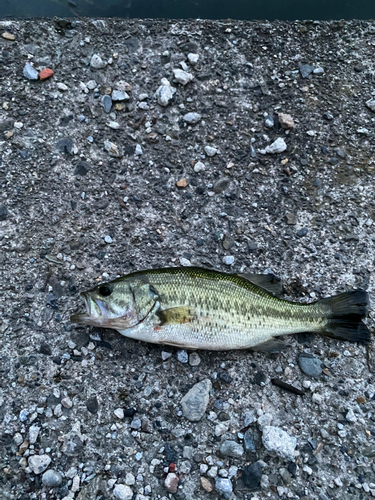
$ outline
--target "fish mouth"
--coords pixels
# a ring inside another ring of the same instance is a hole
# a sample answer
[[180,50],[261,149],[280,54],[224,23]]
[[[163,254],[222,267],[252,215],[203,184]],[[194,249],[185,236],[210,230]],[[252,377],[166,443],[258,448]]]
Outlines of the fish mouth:
[[83,300],[86,307],[86,312],[82,313],[78,313],[71,316],[70,319],[71,322],[81,324],[97,324],[97,322],[92,323],[94,322],[94,317],[92,317],[91,304],[88,293],[84,292],[80,294]]

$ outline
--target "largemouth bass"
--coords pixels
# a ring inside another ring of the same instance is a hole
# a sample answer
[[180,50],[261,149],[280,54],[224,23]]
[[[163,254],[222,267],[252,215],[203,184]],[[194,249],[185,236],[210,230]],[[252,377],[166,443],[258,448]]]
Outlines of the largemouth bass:
[[273,337],[301,332],[316,332],[342,340],[366,342],[370,340],[370,333],[367,327],[361,320],[365,317],[369,303],[368,293],[361,290],[354,290],[308,304],[302,304],[281,299],[282,285],[273,275],[238,275],[192,267],[156,269],[136,272],[100,285],[82,294],[86,304],[86,312],[71,316],[72,322],[115,329],[127,337],[153,343],[193,349],[223,350],[252,348],[258,350],[276,352],[284,346]]

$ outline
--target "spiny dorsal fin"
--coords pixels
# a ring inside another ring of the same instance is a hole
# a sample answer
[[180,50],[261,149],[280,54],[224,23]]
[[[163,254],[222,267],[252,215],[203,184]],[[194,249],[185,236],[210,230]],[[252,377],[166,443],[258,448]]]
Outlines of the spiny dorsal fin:
[[185,306],[176,307],[159,311],[158,310],[157,314],[160,319],[160,326],[175,324],[179,324],[188,323],[193,319],[193,312],[191,307]]
[[252,274],[238,274],[243,278],[273,294],[274,296],[278,297],[282,296],[283,292],[283,288],[282,281],[278,278],[271,274]]
[[271,339],[265,342],[252,347],[251,348],[252,351],[268,353],[277,353],[291,346],[285,342],[282,341],[277,339],[271,338]]

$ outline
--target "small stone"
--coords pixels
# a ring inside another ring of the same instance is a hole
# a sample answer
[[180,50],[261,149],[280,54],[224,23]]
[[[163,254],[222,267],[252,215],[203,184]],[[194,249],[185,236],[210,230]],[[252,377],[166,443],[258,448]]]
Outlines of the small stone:
[[114,130],[118,130],[120,128],[120,124],[119,123],[114,121],[111,121],[107,123],[107,126],[112,129]]
[[229,266],[232,265],[233,265],[235,258],[234,260],[234,256],[224,256],[222,260],[224,264]]
[[167,490],[171,493],[176,493],[178,489],[179,477],[174,473],[168,473],[168,474],[164,482],[164,484]]
[[125,477],[125,483],[129,486],[131,486],[135,484],[135,478],[133,474],[129,472],[128,472]]
[[186,351],[187,350],[179,350],[177,353],[177,357],[180,362],[184,364],[188,362],[188,355]]
[[140,429],[142,425],[142,423],[140,419],[138,418],[134,418],[130,424],[130,428],[136,430]]
[[38,80],[38,73],[32,65],[28,63],[28,64],[25,65],[23,69],[23,74],[27,79],[32,80]]
[[194,165],[194,170],[197,174],[198,173],[205,170],[205,164],[203,162],[199,161]]
[[264,122],[266,128],[270,129],[270,128],[274,127],[274,120],[272,116],[266,114]]
[[106,113],[110,113],[112,105],[112,100],[111,96],[107,95],[104,95],[102,98],[101,103]]
[[283,129],[288,130],[292,130],[295,128],[295,124],[293,119],[290,114],[279,113],[278,116],[280,125]]
[[287,434],[284,430],[278,427],[272,426],[265,426],[262,430],[262,440],[263,444],[268,451],[273,451],[278,455],[284,458],[294,459],[294,451],[297,444],[296,438]]
[[122,408],[118,408],[114,410],[114,413],[117,418],[122,419],[124,418],[124,410]]
[[308,228],[303,228],[301,229],[296,233],[297,237],[303,237],[307,235],[308,233]]
[[362,404],[366,403],[366,398],[363,396],[358,396],[356,399],[356,400],[358,404]]
[[286,213],[285,215],[287,224],[289,225],[293,225],[297,224],[297,218],[296,214],[292,213]]
[[299,68],[302,78],[306,78],[308,76],[314,71],[315,67],[311,65],[307,64],[302,65],[300,62],[299,67]]
[[121,484],[117,484],[114,489],[113,491],[114,497],[118,499],[119,500],[131,500],[133,497],[133,492],[131,488],[127,485]]
[[165,361],[170,358],[171,358],[172,354],[173,353],[162,351],[161,354],[162,360]]
[[47,455],[45,454],[43,455],[33,455],[28,458],[28,464],[30,468],[36,475],[40,474],[46,470],[51,462],[51,458]]
[[128,94],[124,91],[120,90],[113,90],[112,95],[112,101],[122,101],[127,100],[130,98]]
[[60,82],[56,84],[56,85],[58,89],[58,90],[63,91],[63,92],[68,90],[68,86],[65,84]]
[[191,262],[190,260],[183,257],[180,257],[179,259],[181,266],[185,267],[189,267],[191,266]]
[[90,66],[95,69],[103,69],[106,65],[106,64],[98,54],[93,54],[93,55],[90,61]]
[[98,401],[96,396],[93,396],[86,401],[86,406],[88,410],[90,413],[95,414],[98,412],[99,406]]
[[207,156],[212,157],[217,154],[218,150],[216,148],[209,146],[205,146],[204,150],[207,155]]
[[155,97],[157,98],[158,104],[164,107],[167,106],[173,97],[176,91],[177,90],[173,87],[172,87],[170,83],[166,78],[162,78],[161,82],[162,84],[157,90],[155,93]]
[[106,235],[104,238],[105,243],[110,244],[111,244],[113,240],[112,239],[110,235]]
[[73,407],[73,403],[71,399],[68,397],[61,399],[61,403],[63,407],[69,409]]
[[203,476],[201,476],[200,479],[202,488],[207,492],[212,492],[213,490],[213,486],[211,482],[206,478]]
[[198,123],[201,119],[202,118],[200,114],[196,112],[189,112],[183,116],[183,120],[188,123],[190,124],[194,124]]
[[210,379],[205,379],[200,382],[194,385],[181,400],[182,412],[185,418],[193,422],[201,420],[204,415],[208,405],[209,401],[209,393],[211,389],[212,385]]
[[32,425],[29,429],[29,443],[31,444],[35,444],[37,440],[40,431],[40,427],[35,425]]
[[351,423],[355,423],[357,420],[357,418],[352,409],[350,409],[347,413],[345,417],[347,421]]
[[8,32],[4,32],[3,34],[2,32],[2,37],[6,40],[11,41],[15,41],[15,37],[16,38],[14,34]]
[[271,145],[267,146],[264,150],[260,150],[261,155],[262,154],[275,154],[284,152],[287,148],[287,146],[284,139],[282,138],[277,138]]
[[247,430],[244,435],[244,448],[246,452],[251,453],[255,453],[257,449],[257,440],[252,429],[247,429]]
[[84,176],[89,172],[90,168],[90,167],[87,162],[83,161],[80,161],[76,166],[74,173],[74,175],[77,175]]
[[226,478],[216,478],[215,484],[215,488],[218,493],[220,497],[226,500],[230,500],[231,497],[233,492],[233,486],[231,480]]
[[0,221],[3,221],[7,219],[8,211],[7,212],[7,207],[4,205],[0,205]]
[[23,443],[24,440],[22,434],[18,433],[16,433],[13,437],[13,439],[16,445],[19,446]]
[[324,68],[320,67],[317,68],[316,67],[313,71],[313,74],[316,75],[323,75],[325,71],[324,72]]
[[120,156],[119,150],[117,145],[108,140],[105,140],[104,143],[104,149],[108,152],[109,152],[111,156],[117,157]]
[[298,359],[299,366],[302,372],[309,376],[313,377],[317,377],[321,375],[323,368],[322,362],[317,358],[310,354],[306,353],[301,353]]
[[199,59],[199,54],[191,53],[189,53],[187,57],[188,57],[189,62],[193,65],[197,64],[197,63]]
[[49,68],[46,68],[41,71],[40,71],[39,75],[39,79],[43,81],[53,76],[54,72],[53,70]]
[[262,475],[262,468],[258,461],[248,466],[244,467],[242,474],[242,479],[246,487],[252,490],[259,489]]
[[46,487],[51,488],[57,487],[61,485],[62,481],[62,476],[59,472],[52,469],[48,469],[42,476],[42,482]]
[[375,98],[372,98],[367,101],[366,100],[366,105],[371,111],[375,112]]
[[142,148],[140,144],[136,144],[135,152],[135,156],[139,156],[143,154]]
[[226,440],[221,444],[220,449],[220,453],[224,456],[235,458],[241,457],[244,453],[244,451],[243,446],[235,441],[230,440]]
[[185,86],[188,83],[194,79],[192,78],[194,78],[192,74],[187,72],[180,69],[173,69],[174,77],[177,81],[179,83],[180,83]]
[[197,366],[201,363],[201,359],[198,354],[199,353],[194,352],[189,355],[189,362],[190,366],[194,366],[193,367]]
[[184,178],[180,179],[180,180],[176,182],[176,186],[180,188],[186,188],[188,185],[188,183],[186,179],[187,178]]

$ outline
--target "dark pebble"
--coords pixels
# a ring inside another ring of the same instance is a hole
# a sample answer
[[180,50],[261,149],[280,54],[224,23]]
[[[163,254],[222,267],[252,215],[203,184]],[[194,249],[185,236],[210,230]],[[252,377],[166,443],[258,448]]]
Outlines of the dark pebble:
[[249,466],[246,466],[243,470],[242,475],[242,479],[246,487],[252,490],[258,489],[260,487],[260,483],[262,474],[262,470],[261,466],[257,461]]
[[218,419],[223,422],[224,421],[228,421],[230,420],[230,416],[225,412],[220,412],[218,416]]
[[255,376],[253,380],[253,384],[260,385],[266,381],[266,377],[264,373],[262,372],[258,372]]
[[288,466],[287,469],[290,473],[291,474],[293,475],[291,476],[295,476],[297,470],[297,466],[295,462],[291,462]]
[[306,78],[308,76],[314,71],[315,67],[311,65],[307,64],[301,65],[303,64],[299,64],[299,68],[302,78]]
[[[124,418],[129,418],[133,417],[136,412],[137,411],[133,408],[127,408],[129,409],[124,409]],[[155,406],[156,408],[156,403]]]
[[248,242],[248,249],[249,253],[251,253],[255,251],[258,247],[257,243],[252,242]]
[[354,67],[354,71],[358,73],[363,72],[365,68],[362,64],[359,64]]
[[61,361],[62,362],[60,357],[54,357],[53,360],[54,363],[58,365],[61,365]]
[[233,380],[231,376],[226,372],[220,372],[218,375],[219,379],[227,384],[230,384],[232,381]]
[[40,346],[39,352],[42,354],[47,355],[51,355],[52,353],[51,347],[46,343],[42,343]]
[[108,95],[104,95],[102,99],[102,104],[105,112],[108,113],[110,112],[112,105],[112,100],[110,96]]
[[308,234],[308,230],[307,228],[303,228],[296,233],[296,234],[298,237],[302,237],[307,235]]
[[248,428],[244,435],[244,447],[245,451],[249,453],[253,453],[257,451],[257,450],[260,446],[260,434],[258,430],[253,428]]
[[72,139],[68,137],[66,137],[59,140],[56,145],[57,150],[63,153],[67,153],[71,155],[73,155],[73,148],[74,144]]
[[337,158],[333,158],[333,157],[329,159],[329,163],[332,165],[336,165],[340,162],[339,161]]
[[7,216],[8,213],[7,208],[5,205],[1,205],[0,208],[0,220],[6,220]]
[[75,175],[85,176],[89,171],[90,170],[90,166],[86,162],[82,161],[80,161],[77,165],[75,169],[74,174]]
[[98,412],[99,406],[98,401],[96,396],[89,398],[86,402],[86,406],[88,410],[90,413],[95,414]]

